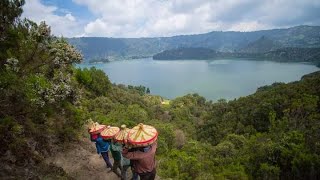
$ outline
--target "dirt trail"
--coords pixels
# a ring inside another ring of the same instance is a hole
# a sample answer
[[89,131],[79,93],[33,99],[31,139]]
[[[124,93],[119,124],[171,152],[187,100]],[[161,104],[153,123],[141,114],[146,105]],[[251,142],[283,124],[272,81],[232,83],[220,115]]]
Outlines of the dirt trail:
[[[82,138],[78,144],[72,144],[68,150],[58,153],[54,156],[48,159],[47,163],[53,163],[58,166],[63,168],[67,174],[74,178],[78,180],[113,180],[120,179],[113,172],[106,168],[106,165],[104,161],[96,152],[95,145],[87,138]],[[128,178],[131,178],[131,173],[129,168],[128,173]]]

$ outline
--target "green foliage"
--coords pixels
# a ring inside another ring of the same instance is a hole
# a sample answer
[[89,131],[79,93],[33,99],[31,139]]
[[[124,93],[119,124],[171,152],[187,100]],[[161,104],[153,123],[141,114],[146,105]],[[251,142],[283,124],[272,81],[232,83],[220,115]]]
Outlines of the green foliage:
[[169,123],[164,123],[160,121],[153,120],[150,124],[156,127],[159,134],[158,142],[159,146],[158,151],[157,149],[157,154],[161,156],[166,156],[167,153],[173,148],[174,142],[174,134],[173,125]]
[[[107,58],[108,60],[131,59],[146,56],[150,57],[165,50],[180,48],[199,47],[206,48],[206,50],[197,52],[203,52],[202,58],[207,58],[210,53],[210,49],[215,50],[220,50],[224,52],[246,52],[234,54],[241,57],[242,54],[246,57],[250,56],[251,57],[255,56],[253,53],[263,52],[277,49],[281,47],[298,47],[295,49],[284,49],[263,54],[268,58],[275,59],[279,59],[281,52],[285,52],[284,59],[291,61],[311,60],[316,58],[311,57],[306,53],[318,51],[316,49],[296,51],[299,48],[320,48],[319,34],[320,26],[297,26],[292,28],[277,30],[279,29],[251,32],[211,32],[197,35],[179,36],[160,38],[121,38],[89,37],[72,38],[68,39],[69,42],[79,48],[84,55],[87,62],[99,59],[102,61]],[[194,56],[199,57],[199,53],[195,52],[197,50],[189,50],[192,51]],[[230,57],[230,53],[225,53],[225,56]],[[312,53],[316,57],[320,57],[316,53]],[[189,52],[184,51],[183,55]],[[298,35],[303,38],[297,37]],[[296,57],[293,59],[289,58]]]
[[200,172],[200,162],[198,162],[195,156],[191,156],[186,153],[187,152],[179,151],[174,149],[167,153],[166,157],[162,159],[163,162],[159,165],[161,169],[160,174],[163,177],[169,177],[177,179],[195,179],[195,177],[197,177]]
[[87,89],[91,91],[98,96],[101,96],[106,94],[109,89],[110,91],[111,86],[111,82],[102,70],[99,70],[94,67],[89,68],[91,69],[84,68],[83,70],[81,69],[77,69],[76,73],[76,77],[79,83],[83,84]]
[[258,176],[262,179],[279,179],[280,172],[280,168],[272,165],[270,165],[266,163],[262,163],[261,165],[260,163],[260,167],[258,172]]
[[[54,147],[77,139],[86,119],[90,118],[103,124],[118,126],[122,124],[132,127],[141,122],[152,125],[159,131],[157,157],[159,166],[158,171],[161,178],[186,179],[317,179],[320,175],[320,131],[320,71],[303,77],[301,81],[288,84],[279,83],[259,88],[255,94],[232,101],[220,100],[214,103],[194,93],[174,99],[165,105],[161,104],[163,98],[149,95],[150,89],[143,86],[112,85],[103,71],[94,68],[88,69],[74,69],[73,64],[81,61],[82,55],[78,52],[63,39],[57,38],[50,34],[50,28],[43,22],[38,25],[33,22],[19,18],[23,1],[13,1],[3,0],[0,4],[3,17],[1,25],[0,78],[0,153],[5,155],[0,160],[10,166],[21,167],[30,162],[41,164]],[[18,179],[25,176],[7,172],[5,173]],[[57,172],[56,177],[65,175],[61,172]],[[120,45],[110,43],[110,47]],[[8,156],[13,158],[4,159]]]
[[1,16],[0,23],[0,64],[3,65],[3,61],[9,57],[4,52],[9,48],[11,48],[15,46],[17,41],[18,34],[15,30],[16,25],[19,21],[19,17],[22,13],[22,7],[26,1],[22,0],[3,0],[1,1],[0,2],[0,18]]
[[238,164],[232,164],[228,165],[221,170],[221,172],[220,172],[215,175],[214,174],[215,179],[232,179],[237,180],[239,179],[244,180],[249,179],[248,175],[245,172],[245,168],[242,166]]
[[141,86],[136,86],[128,85],[128,89],[130,90],[134,90],[138,92],[140,95],[149,94],[150,94],[150,89],[145,87],[146,86],[139,85]]
[[[12,166],[16,169],[26,168],[26,164],[29,165],[30,173],[37,170],[37,165],[42,162],[48,153],[53,152],[52,148],[64,142],[77,139],[78,134],[78,130],[82,127],[84,119],[80,107],[75,105],[79,102],[79,93],[78,83],[73,76],[73,63],[78,63],[82,61],[82,56],[74,47],[70,45],[63,39],[52,36],[50,32],[50,28],[43,22],[37,24],[29,20],[20,18],[24,1],[20,0],[5,0],[0,2],[0,12],[1,16],[0,31],[0,110],[0,153],[5,155],[0,158],[3,163],[7,166]],[[21,173],[29,172],[24,170],[16,174],[15,171],[3,173],[15,179],[20,179],[25,176]],[[36,176],[31,178],[38,179]]]

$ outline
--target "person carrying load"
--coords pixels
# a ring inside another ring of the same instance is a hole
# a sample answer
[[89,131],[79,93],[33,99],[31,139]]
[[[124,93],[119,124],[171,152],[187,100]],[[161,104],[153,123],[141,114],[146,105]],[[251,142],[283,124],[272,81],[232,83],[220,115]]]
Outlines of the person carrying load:
[[112,165],[110,161],[108,153],[110,145],[110,143],[104,140],[101,135],[100,133],[107,128],[106,127],[105,125],[100,125],[99,123],[95,122],[95,124],[92,120],[89,122],[89,126],[88,131],[89,132],[91,141],[95,143],[98,155],[99,153],[103,158],[106,164],[107,168],[108,168],[112,169]]
[[[101,132],[101,136],[106,140],[110,142],[110,150],[113,157],[114,161],[113,165],[112,170],[117,176],[121,178],[122,167],[121,162],[122,156],[121,158],[122,145],[118,143],[113,140],[114,136],[119,133],[120,129],[118,127],[114,127],[108,126],[105,130]],[[120,171],[119,173],[118,169],[119,167]]]
[[141,180],[154,180],[156,175],[156,166],[155,155],[157,147],[157,139],[158,133],[156,129],[154,127],[146,125],[145,125],[141,123],[137,126],[136,126],[129,131],[128,136],[128,144],[129,144],[134,147],[134,151],[127,149],[129,148],[124,148],[122,152],[122,155],[126,158],[133,160],[133,164],[135,172],[139,175]]
[[[127,142],[127,139],[128,133],[130,129],[126,128],[126,125],[121,125],[121,129],[120,132],[115,135],[113,141],[114,139],[114,143],[120,151],[119,152],[121,156],[121,168],[122,166],[121,174],[121,178],[122,180],[126,180],[127,178],[127,170],[130,166],[131,165],[130,160],[122,156],[121,151],[122,153],[122,148],[124,147]],[[133,172],[133,180],[137,180],[137,174]],[[112,148],[114,147],[112,144]]]

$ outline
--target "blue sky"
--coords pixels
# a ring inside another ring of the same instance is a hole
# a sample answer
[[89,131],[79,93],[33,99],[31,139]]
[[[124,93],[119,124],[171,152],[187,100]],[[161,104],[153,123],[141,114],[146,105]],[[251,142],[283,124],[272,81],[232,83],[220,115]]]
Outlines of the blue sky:
[[51,30],[55,35],[69,37],[89,36],[110,37],[153,37],[203,33],[213,31],[251,31],[276,28],[285,28],[300,25],[320,25],[320,0],[27,0],[24,9],[23,16],[29,18],[38,23],[44,21],[51,26]]
[[55,6],[58,8],[54,13],[61,16],[67,14],[65,13],[70,13],[74,16],[80,19],[83,19],[87,21],[94,20],[96,17],[89,11],[87,7],[83,5],[79,5],[75,3],[71,0],[41,0],[41,3],[47,6]]

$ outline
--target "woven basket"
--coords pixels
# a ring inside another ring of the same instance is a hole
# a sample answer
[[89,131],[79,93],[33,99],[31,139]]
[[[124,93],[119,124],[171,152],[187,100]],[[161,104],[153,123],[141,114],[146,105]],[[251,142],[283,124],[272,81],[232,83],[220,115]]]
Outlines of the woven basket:
[[121,143],[127,143],[128,134],[130,130],[129,128],[126,128],[126,125],[121,125],[121,130],[114,136],[114,140]]
[[141,123],[131,129],[128,134],[128,143],[133,146],[136,147],[144,147],[150,145],[156,141],[158,136],[158,132],[157,131],[153,126],[145,125]]
[[108,126],[108,127],[104,129],[101,133],[101,137],[104,139],[112,139],[120,130],[120,128],[118,127],[114,127]]
[[101,133],[105,128],[106,130],[106,126],[104,125],[100,125],[100,124],[96,122],[91,124],[90,124],[88,128],[89,128],[89,133],[92,134],[96,134]]

